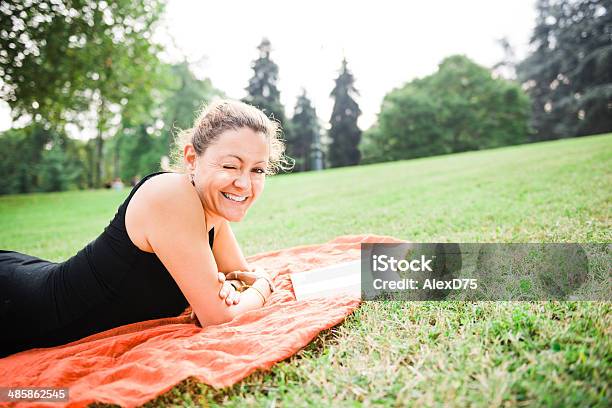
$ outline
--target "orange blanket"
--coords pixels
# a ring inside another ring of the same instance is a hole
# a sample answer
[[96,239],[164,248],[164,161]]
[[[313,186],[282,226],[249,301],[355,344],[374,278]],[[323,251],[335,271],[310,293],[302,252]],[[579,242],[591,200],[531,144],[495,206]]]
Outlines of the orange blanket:
[[359,299],[346,296],[332,299],[319,299],[297,302],[293,293],[289,274],[335,263],[360,259],[360,242],[401,242],[395,238],[373,235],[340,236],[326,244],[297,247],[255,255],[248,258],[249,262],[269,270],[278,289],[270,297],[263,308],[246,313],[225,324],[203,328],[197,327],[191,320],[189,307],[181,316],[131,324],[113,329],[61,346],[28,350],[0,359],[0,386],[21,387],[69,387],[69,403],[20,403],[15,406],[60,406],[81,407],[95,401],[117,404],[128,407],[140,405],[167,391],[181,381],[191,376],[216,388],[230,386],[257,370],[268,370],[275,363],[291,356],[309,343],[318,333],[343,321],[360,303]]

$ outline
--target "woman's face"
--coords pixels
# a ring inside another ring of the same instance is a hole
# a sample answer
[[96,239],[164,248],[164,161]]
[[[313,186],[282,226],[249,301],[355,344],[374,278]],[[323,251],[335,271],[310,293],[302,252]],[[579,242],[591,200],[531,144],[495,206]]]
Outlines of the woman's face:
[[[264,134],[256,132],[247,127],[236,130],[228,130],[219,135],[218,139],[206,148],[202,155],[194,158],[194,179],[197,191],[208,217],[221,217],[232,222],[241,221],[246,214],[248,209],[255,201],[263,190],[265,181],[265,171],[267,167],[269,158],[269,146]],[[186,149],[186,160],[189,162]]]

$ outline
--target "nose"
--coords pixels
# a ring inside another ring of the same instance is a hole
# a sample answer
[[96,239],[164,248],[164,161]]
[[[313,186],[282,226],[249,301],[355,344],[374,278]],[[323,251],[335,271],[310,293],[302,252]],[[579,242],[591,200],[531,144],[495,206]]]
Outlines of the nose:
[[235,179],[234,184],[236,187],[240,189],[249,191],[250,189],[250,178],[247,174],[241,173],[241,175]]

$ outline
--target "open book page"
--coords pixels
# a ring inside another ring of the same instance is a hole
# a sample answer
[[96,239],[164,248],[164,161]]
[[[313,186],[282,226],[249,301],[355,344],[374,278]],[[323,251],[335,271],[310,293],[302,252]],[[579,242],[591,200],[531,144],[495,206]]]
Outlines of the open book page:
[[291,273],[290,275],[297,301],[321,297],[337,296],[342,293],[361,298],[361,260],[356,260],[332,265],[297,273]]

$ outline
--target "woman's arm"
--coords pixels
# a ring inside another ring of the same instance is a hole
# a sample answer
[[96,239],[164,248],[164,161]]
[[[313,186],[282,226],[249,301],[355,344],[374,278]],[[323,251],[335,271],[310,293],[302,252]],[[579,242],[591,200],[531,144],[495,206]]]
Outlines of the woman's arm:
[[[202,326],[224,323],[245,312],[262,306],[261,298],[250,289],[241,294],[240,304],[228,305],[217,295],[222,285],[217,278],[218,269],[214,256],[208,244],[208,237],[202,205],[200,200],[190,184],[185,180],[183,184],[175,179],[152,178],[138,190],[133,198],[140,194],[137,200],[140,206],[147,207],[141,213],[146,214],[146,221],[140,224],[147,242],[174,279],[195,313]],[[262,282],[258,282],[258,286],[266,296],[269,294]]]
[[[226,274],[236,271],[256,271],[255,267],[249,265],[245,258],[228,221],[224,220],[221,224],[215,237],[213,248],[213,254],[219,270]],[[249,309],[253,308],[250,304],[261,304],[262,300],[260,295],[253,289],[249,288],[240,293],[240,303],[246,302]],[[265,282],[258,281],[253,284],[267,299],[270,294],[270,285]]]
[[220,271],[226,274],[230,272],[239,270],[246,271],[251,270],[251,268],[246,260],[238,243],[234,235],[229,222],[225,219],[217,228],[213,248],[213,254],[219,270]]

